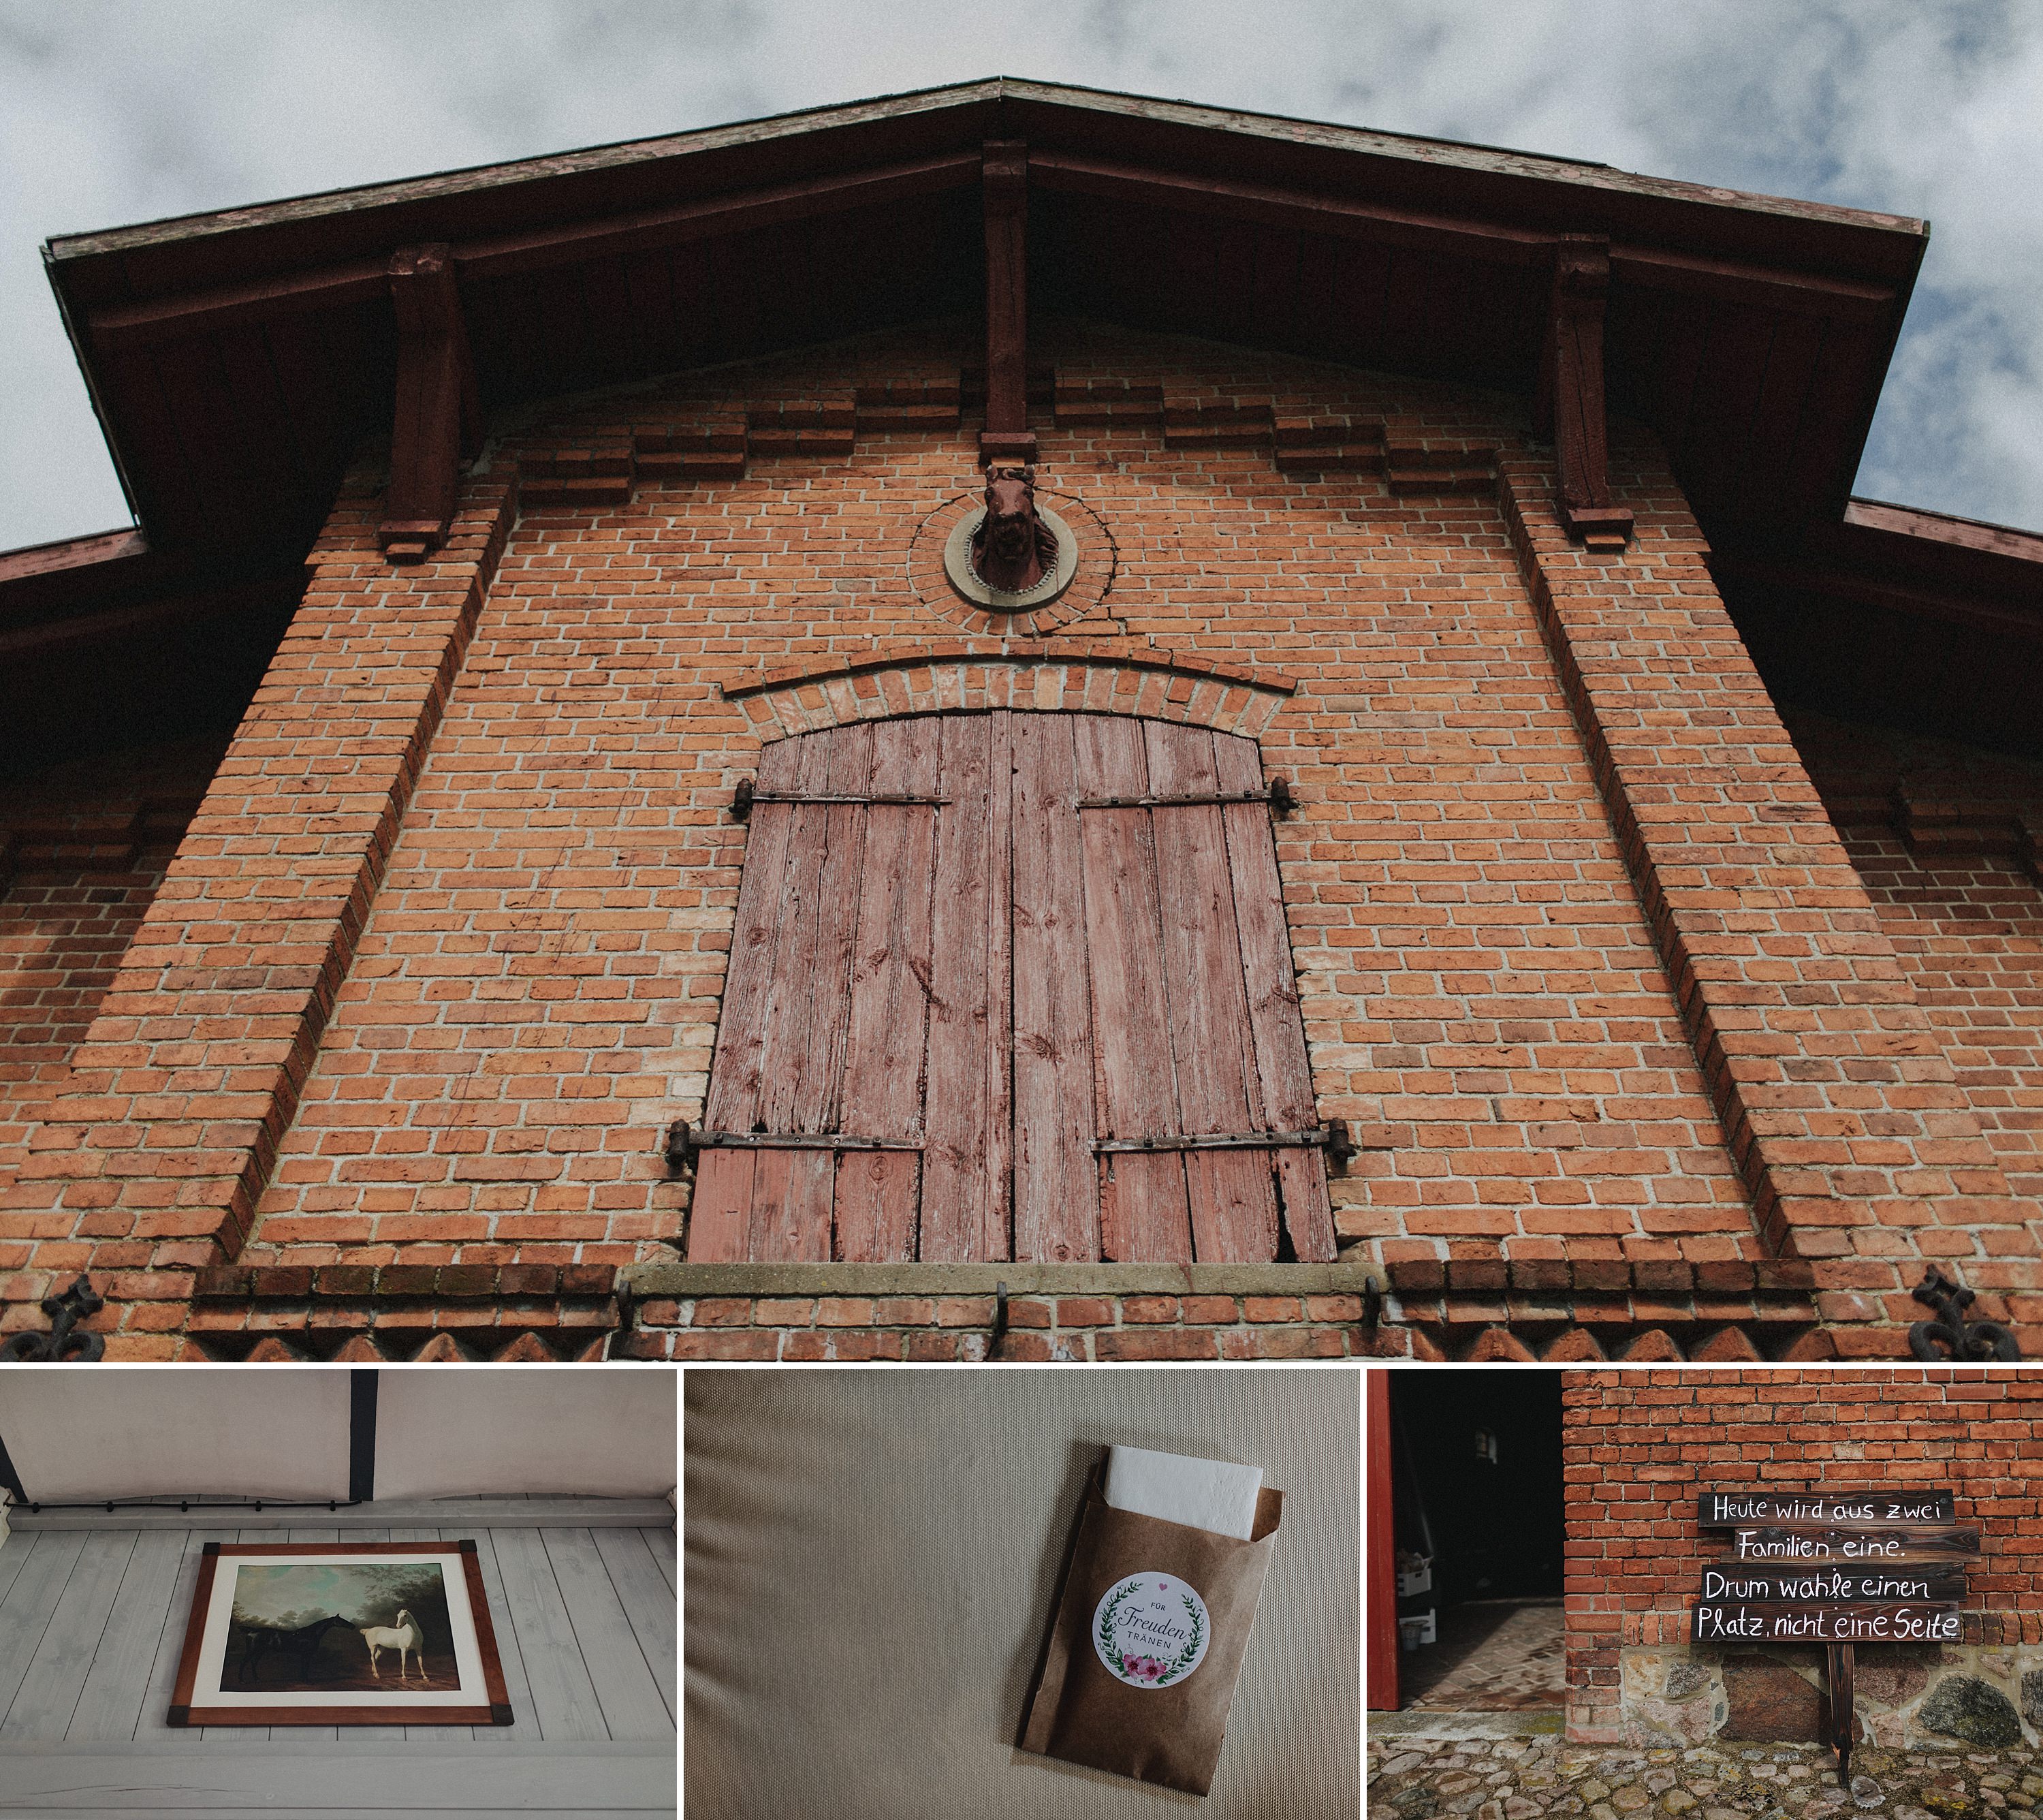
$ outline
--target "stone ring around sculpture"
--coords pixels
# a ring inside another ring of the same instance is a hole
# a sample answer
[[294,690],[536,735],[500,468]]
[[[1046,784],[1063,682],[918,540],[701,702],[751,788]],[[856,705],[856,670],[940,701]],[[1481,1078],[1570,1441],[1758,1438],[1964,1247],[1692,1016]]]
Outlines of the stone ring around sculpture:
[[1018,612],[1037,610],[1056,601],[1070,586],[1076,573],[1079,553],[1077,541],[1065,520],[1037,501],[1035,514],[1052,532],[1057,542],[1056,567],[1029,589],[1014,592],[991,587],[979,577],[972,560],[972,542],[986,515],[983,509],[966,515],[950,532],[944,549],[944,568],[953,588],[965,600],[990,612]]

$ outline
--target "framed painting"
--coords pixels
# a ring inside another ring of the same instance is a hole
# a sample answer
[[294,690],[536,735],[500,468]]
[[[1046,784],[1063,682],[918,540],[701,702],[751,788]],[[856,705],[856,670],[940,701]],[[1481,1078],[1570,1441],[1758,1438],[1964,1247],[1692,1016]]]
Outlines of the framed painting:
[[474,1542],[205,1545],[167,1721],[172,1726],[508,1725],[513,1722]]

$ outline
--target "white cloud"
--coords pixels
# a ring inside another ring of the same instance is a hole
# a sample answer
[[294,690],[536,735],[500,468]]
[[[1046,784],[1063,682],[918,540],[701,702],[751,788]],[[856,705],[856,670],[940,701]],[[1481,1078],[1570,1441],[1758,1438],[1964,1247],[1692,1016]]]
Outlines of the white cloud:
[[125,517],[35,251],[47,236],[667,132],[1002,72],[1598,159],[1635,170],[1933,217],[1937,229],[1859,490],[1912,504],[2043,528],[2043,8],[1871,0],[1762,7],[1746,0],[1698,0],[1681,8],[1556,0],[1493,5],[1316,0],[1036,0],[1010,8],[902,0],[876,5],[516,0],[183,0],[180,5],[0,0],[0,335],[9,409],[0,443],[0,548],[105,528]]

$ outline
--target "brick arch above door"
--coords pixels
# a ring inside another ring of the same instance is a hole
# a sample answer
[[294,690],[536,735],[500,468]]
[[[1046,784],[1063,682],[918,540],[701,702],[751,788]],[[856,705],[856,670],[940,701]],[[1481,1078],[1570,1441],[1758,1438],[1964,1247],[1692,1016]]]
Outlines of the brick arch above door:
[[1258,747],[1242,735],[1125,714],[967,709],[830,727],[768,746],[758,774],[687,1242],[690,1261],[1332,1261],[1336,1252],[1324,1164]]
[[721,685],[724,698],[739,704],[755,734],[767,742],[851,723],[958,709],[1109,712],[1197,725],[1252,739],[1260,738],[1297,691],[1297,681],[1282,673],[1131,639],[1034,639],[1019,647],[1003,640],[971,639],[869,649],[854,655],[808,659]]

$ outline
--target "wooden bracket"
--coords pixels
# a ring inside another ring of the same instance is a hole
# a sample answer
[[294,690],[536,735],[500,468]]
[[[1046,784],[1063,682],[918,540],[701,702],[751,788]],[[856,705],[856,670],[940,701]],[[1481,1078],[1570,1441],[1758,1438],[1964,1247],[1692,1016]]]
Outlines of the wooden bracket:
[[1027,147],[1019,141],[987,140],[983,148],[982,186],[986,244],[987,412],[979,450],[981,464],[1033,462],[1037,445],[1026,421],[1026,282]]
[[462,459],[479,453],[481,439],[479,398],[450,250],[443,243],[400,248],[389,261],[389,279],[397,321],[398,351],[389,486],[378,543],[393,563],[420,562],[446,541],[457,507]]
[[1634,532],[1631,512],[1612,502],[1608,479],[1607,426],[1603,360],[1604,322],[1609,278],[1608,241],[1597,236],[1563,235],[1556,246],[1550,314],[1535,406],[1535,432],[1551,438],[1556,447],[1559,514],[1570,534],[1593,550],[1622,551]]

